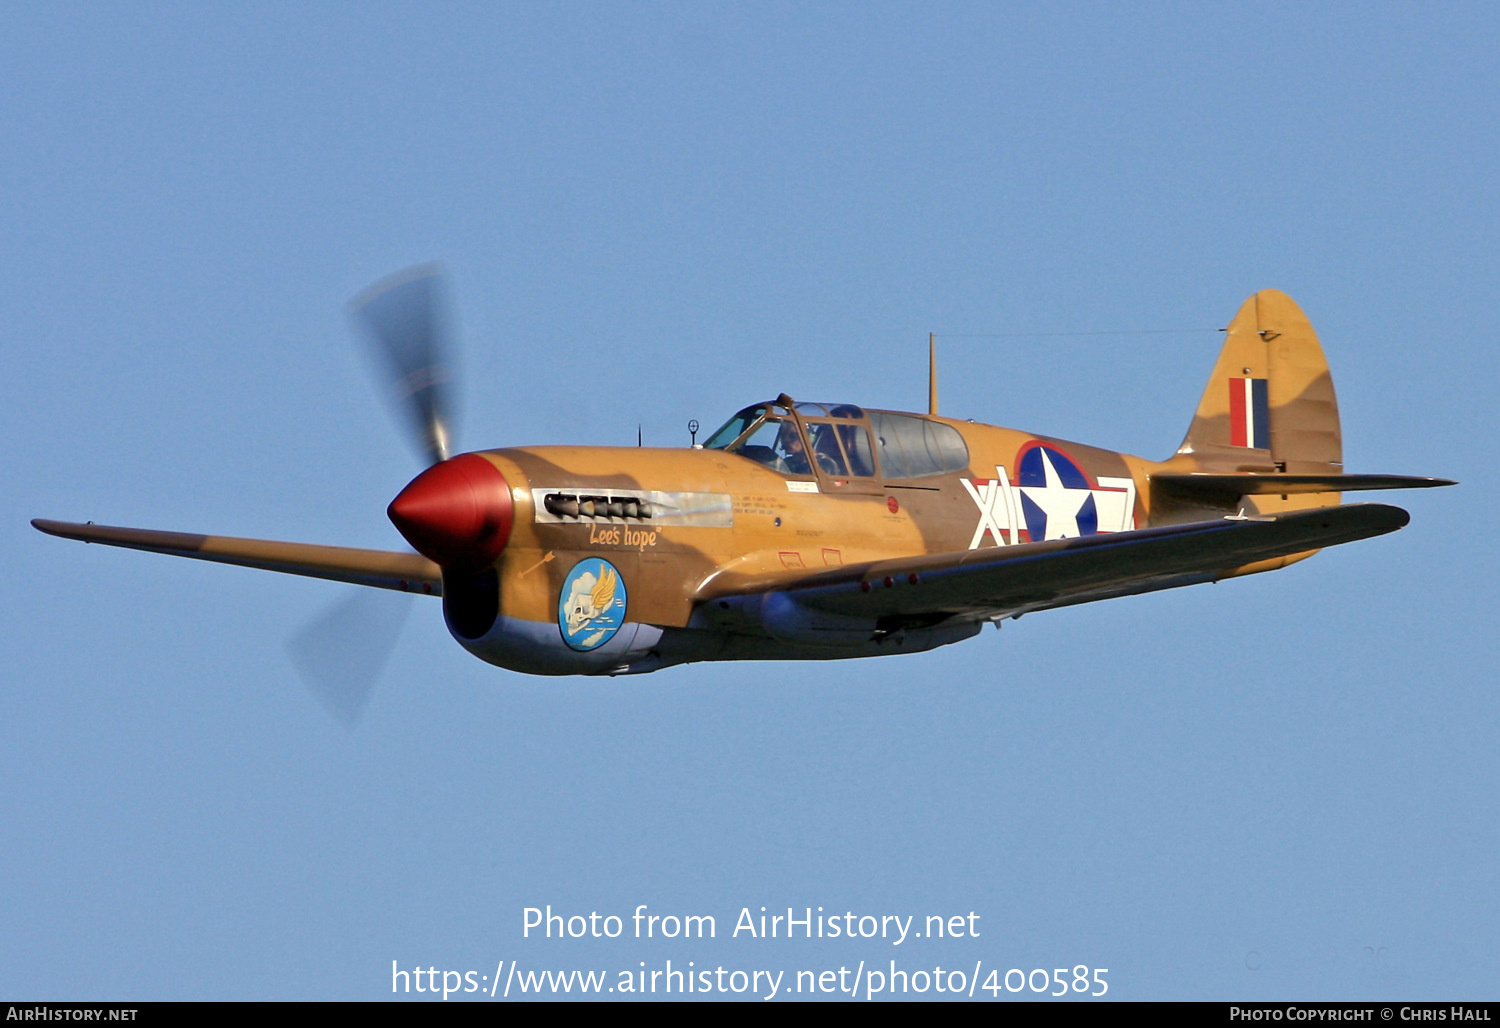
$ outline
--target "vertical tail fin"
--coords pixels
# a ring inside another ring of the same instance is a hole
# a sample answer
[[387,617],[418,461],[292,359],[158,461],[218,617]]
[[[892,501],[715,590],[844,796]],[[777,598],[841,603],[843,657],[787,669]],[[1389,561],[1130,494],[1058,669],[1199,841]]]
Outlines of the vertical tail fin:
[[1225,344],[1178,454],[1192,459],[1196,471],[1282,471],[1296,474],[1339,473],[1342,469],[1341,432],[1336,398],[1329,368],[1315,332],[1301,309],[1285,293],[1265,289],[1246,300],[1229,326]]

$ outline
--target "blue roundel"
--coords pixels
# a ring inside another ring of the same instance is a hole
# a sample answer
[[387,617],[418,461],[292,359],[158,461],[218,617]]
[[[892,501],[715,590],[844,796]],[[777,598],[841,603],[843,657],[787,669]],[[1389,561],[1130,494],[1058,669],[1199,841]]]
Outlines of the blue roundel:
[[[1098,511],[1088,476],[1066,453],[1052,446],[1033,444],[1018,456],[1017,477],[1023,518],[1032,541],[1074,536],[1074,524],[1078,535],[1085,536],[1098,534]],[[1031,495],[1033,491],[1043,496],[1058,496],[1045,506]],[[1063,521],[1061,525],[1049,525],[1049,510]]]
[[562,583],[559,600],[558,621],[563,640],[571,648],[578,651],[591,651],[609,641],[624,623],[627,609],[627,591],[622,577],[613,564],[601,558],[586,558],[573,567]]
[[1066,488],[1088,490],[1090,486],[1087,476],[1065,453],[1054,447],[1042,445],[1034,445],[1021,455],[1018,468],[1018,485],[1040,487],[1047,485],[1044,463],[1044,454],[1054,469],[1062,485]]

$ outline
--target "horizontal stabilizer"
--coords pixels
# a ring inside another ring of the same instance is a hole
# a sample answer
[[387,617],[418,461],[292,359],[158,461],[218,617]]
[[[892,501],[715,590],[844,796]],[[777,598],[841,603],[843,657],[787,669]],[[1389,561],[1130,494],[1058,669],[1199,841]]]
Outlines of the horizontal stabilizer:
[[441,595],[441,572],[437,564],[418,554],[137,529],[34,519],[31,525],[45,533],[60,537],[374,587],[436,595]]
[[1151,476],[1153,491],[1175,501],[1231,508],[1242,496],[1253,495],[1335,493],[1359,491],[1437,487],[1458,484],[1448,479],[1396,475],[1243,473],[1237,474],[1177,474],[1159,473]]

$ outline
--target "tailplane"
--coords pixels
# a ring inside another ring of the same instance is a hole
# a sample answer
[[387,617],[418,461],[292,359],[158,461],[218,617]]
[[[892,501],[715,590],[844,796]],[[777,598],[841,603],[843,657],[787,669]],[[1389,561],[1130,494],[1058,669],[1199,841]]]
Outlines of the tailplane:
[[1169,524],[1222,516],[1256,516],[1338,505],[1344,492],[1451,485],[1451,480],[1391,475],[1344,475],[1339,412],[1331,374],[1321,346],[1306,316],[1290,297],[1276,290],[1262,290],[1246,300],[1226,330],[1227,338],[1185,438],[1175,455],[1151,475],[1151,523]]

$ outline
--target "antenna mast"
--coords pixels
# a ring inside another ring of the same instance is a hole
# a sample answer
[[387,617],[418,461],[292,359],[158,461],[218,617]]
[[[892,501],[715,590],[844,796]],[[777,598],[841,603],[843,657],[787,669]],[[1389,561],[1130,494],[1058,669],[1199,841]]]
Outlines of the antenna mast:
[[935,351],[935,333],[929,333],[929,415],[938,415],[937,377]]

